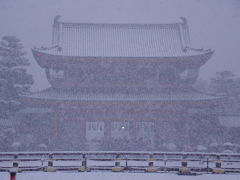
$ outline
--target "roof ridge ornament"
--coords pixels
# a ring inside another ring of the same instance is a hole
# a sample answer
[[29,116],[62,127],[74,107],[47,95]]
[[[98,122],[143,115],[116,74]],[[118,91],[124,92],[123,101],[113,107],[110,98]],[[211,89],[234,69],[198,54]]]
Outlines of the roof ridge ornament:
[[188,24],[187,18],[183,17],[180,17],[180,18],[185,26],[186,25]]
[[58,51],[62,51],[62,47],[58,46],[60,45],[54,45],[56,46],[46,47],[42,46],[39,48],[35,48],[33,49],[40,50],[48,50],[57,49]]
[[196,48],[187,46],[185,47],[186,51],[189,50],[197,51],[202,52],[203,51],[208,52],[213,50],[211,49],[210,49]]
[[58,24],[59,23],[59,19],[62,17],[59,15],[58,15],[54,17],[54,24]]

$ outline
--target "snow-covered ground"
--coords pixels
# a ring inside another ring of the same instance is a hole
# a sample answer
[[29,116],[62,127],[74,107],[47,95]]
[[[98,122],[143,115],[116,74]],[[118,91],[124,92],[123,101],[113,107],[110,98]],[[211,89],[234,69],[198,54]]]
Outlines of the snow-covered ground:
[[[54,172],[50,173],[42,172],[24,172],[26,173],[21,173],[17,174],[16,180],[239,180],[240,178],[240,174],[227,174],[223,175],[207,174],[195,176],[180,176],[173,173],[122,173],[100,172],[87,172],[83,173],[71,172]],[[0,180],[9,180],[9,174],[5,172],[0,172]]]

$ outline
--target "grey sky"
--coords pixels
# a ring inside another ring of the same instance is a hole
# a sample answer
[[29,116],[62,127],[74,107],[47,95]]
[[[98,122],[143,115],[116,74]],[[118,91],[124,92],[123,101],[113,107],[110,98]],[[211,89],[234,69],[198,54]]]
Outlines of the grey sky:
[[36,63],[31,54],[30,49],[35,46],[50,45],[51,35],[51,26],[55,15],[61,15],[66,21],[83,22],[112,23],[153,23],[172,22],[182,16],[187,17],[190,28],[193,46],[199,48],[211,48],[215,50],[214,56],[201,70],[201,77],[205,79],[214,76],[216,71],[227,70],[232,70],[235,74],[240,75],[240,19],[240,0],[0,0],[0,36],[7,35],[15,35],[23,41],[30,60],[32,65],[29,71],[34,74],[35,84],[34,89],[41,89],[47,87],[48,85],[43,72]]

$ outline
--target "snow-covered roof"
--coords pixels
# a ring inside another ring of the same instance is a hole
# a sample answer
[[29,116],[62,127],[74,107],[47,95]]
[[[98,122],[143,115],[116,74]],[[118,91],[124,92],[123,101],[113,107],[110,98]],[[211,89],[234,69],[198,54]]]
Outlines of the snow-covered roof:
[[192,56],[206,53],[206,51],[197,49],[190,48],[191,46],[190,41],[189,30],[186,19],[182,17],[182,22],[167,24],[99,24],[75,23],[59,22],[56,17],[53,27],[53,39],[52,48],[42,48],[41,51],[54,55],[69,56],[92,57],[167,57],[188,56]]
[[220,123],[222,126],[230,128],[235,127],[240,127],[240,116],[220,116],[219,119]]
[[60,100],[92,101],[149,101],[147,100],[154,101],[193,101],[210,100],[219,99],[219,97],[214,96],[206,94],[196,91],[193,89],[184,90],[178,89],[167,89],[162,90],[156,89],[141,89],[137,88],[129,89],[122,89],[124,90],[119,89],[116,91],[112,89],[108,90],[100,89],[83,89],[78,91],[60,90],[50,88],[39,92],[33,93],[25,97],[37,99],[54,100]]

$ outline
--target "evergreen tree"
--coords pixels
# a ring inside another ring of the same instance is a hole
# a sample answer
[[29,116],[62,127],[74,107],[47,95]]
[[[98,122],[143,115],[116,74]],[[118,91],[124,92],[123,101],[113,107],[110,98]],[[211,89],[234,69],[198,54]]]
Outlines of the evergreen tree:
[[24,47],[20,40],[14,36],[4,36],[0,42],[0,118],[8,118],[11,113],[19,109],[21,105],[19,101],[19,97],[25,93],[29,91],[30,86],[33,82],[32,76],[28,74],[26,69],[29,64],[29,60],[25,57],[26,53],[23,51]]
[[235,76],[231,71],[221,71],[223,72],[218,72],[216,73],[216,77],[212,78],[211,81],[210,85],[213,90],[216,94],[224,95],[230,97],[236,96],[240,94],[239,92],[240,88],[240,79]]
[[217,72],[216,77],[211,79],[211,83],[210,85],[212,89],[214,92],[215,93],[219,95],[223,95],[228,98],[224,101],[223,108],[221,113],[225,115],[230,114],[235,115],[239,114],[240,106],[240,78],[235,76],[231,71],[223,71],[221,72]]

